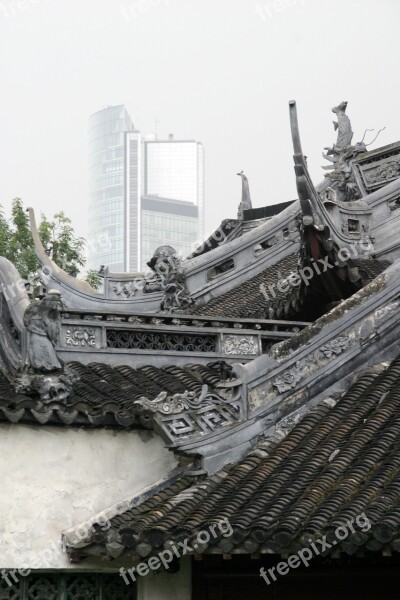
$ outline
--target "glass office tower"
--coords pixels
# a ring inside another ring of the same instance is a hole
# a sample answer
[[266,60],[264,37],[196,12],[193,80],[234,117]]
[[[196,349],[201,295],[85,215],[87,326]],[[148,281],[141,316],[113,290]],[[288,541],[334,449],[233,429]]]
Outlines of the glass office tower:
[[108,265],[111,271],[125,271],[127,267],[126,238],[126,173],[127,151],[126,147],[127,137],[135,131],[132,121],[124,105],[108,107],[93,114],[89,121],[89,225],[88,248],[88,267],[97,269],[102,265]]
[[89,121],[89,169],[90,183],[88,254],[88,268],[98,269],[104,264],[112,272],[133,272],[145,270],[156,248],[164,244],[172,245],[180,255],[188,256],[203,239],[204,171],[204,155],[202,145],[194,141],[167,139],[142,141],[140,132],[136,130],[125,107],[122,105],[103,109],[92,115]]
[[204,233],[204,152],[202,144],[192,140],[175,140],[172,136],[167,140],[146,140],[143,144],[143,191],[141,211],[142,225],[142,236],[141,259],[143,268],[152,255],[159,242],[173,246],[183,257],[190,254],[203,239]]

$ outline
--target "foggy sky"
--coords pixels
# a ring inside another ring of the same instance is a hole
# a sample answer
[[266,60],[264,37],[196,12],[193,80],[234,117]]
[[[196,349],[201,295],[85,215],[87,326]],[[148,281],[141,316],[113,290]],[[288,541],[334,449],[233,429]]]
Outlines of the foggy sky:
[[107,105],[125,103],[135,124],[143,134],[154,132],[156,118],[159,138],[174,132],[176,138],[196,139],[204,144],[206,171],[206,232],[217,226],[223,218],[235,217],[242,187],[236,173],[243,169],[248,176],[254,207],[294,199],[295,193],[287,100],[297,99],[302,143],[315,183],[323,177],[321,150],[335,141],[330,108],[345,99],[349,102],[347,110],[355,132],[353,143],[361,139],[365,129],[387,127],[373,147],[400,140],[399,95],[398,91],[400,2],[391,0],[0,0],[0,203],[8,212],[12,197],[21,196],[25,205],[49,216],[64,209],[80,235],[87,235],[88,184],[87,179],[87,124],[89,115]]

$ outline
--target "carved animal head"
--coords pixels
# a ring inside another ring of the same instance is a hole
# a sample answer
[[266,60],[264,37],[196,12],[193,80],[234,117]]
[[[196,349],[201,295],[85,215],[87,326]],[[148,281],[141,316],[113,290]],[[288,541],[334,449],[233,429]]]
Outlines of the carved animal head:
[[343,101],[337,106],[332,108],[332,112],[336,113],[334,114],[345,113],[347,106],[348,102],[347,101]]

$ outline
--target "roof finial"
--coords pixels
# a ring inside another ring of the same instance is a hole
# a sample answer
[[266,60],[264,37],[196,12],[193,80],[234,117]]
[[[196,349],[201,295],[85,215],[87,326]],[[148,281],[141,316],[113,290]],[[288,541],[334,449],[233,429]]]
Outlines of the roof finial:
[[242,169],[242,171],[236,174],[241,177],[242,181],[242,196],[241,201],[238,208],[238,218],[243,219],[244,214],[244,210],[248,210],[252,208],[252,203],[250,195],[249,185],[248,180]]

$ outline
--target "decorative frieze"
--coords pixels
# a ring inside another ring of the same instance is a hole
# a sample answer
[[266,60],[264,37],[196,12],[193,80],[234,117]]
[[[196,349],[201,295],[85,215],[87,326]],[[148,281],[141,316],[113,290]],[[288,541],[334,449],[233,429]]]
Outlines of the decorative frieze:
[[96,348],[97,344],[96,335],[96,329],[90,328],[74,327],[65,329],[65,343],[67,346],[80,347]]
[[348,336],[341,336],[330,341],[311,354],[308,358],[301,361],[297,361],[295,365],[290,368],[277,377],[272,382],[272,386],[276,388],[280,394],[294,389],[303,378],[319,368],[324,364],[321,360],[321,354],[328,359],[334,358],[339,355],[349,347],[352,339]]
[[129,299],[135,296],[137,291],[137,286],[134,281],[128,281],[126,282],[118,281],[111,284],[111,288],[114,292],[116,296],[120,297],[123,299]]
[[350,344],[350,338],[347,336],[341,336],[329,342],[320,348],[320,352],[326,357],[329,358],[334,355],[338,355],[344,351]]
[[223,338],[223,353],[230,355],[236,355],[253,356],[258,355],[258,339],[254,336],[228,336]]
[[383,183],[387,183],[399,177],[400,175],[400,158],[397,157],[395,160],[386,161],[376,166],[364,171],[363,175],[365,181],[368,186],[374,186],[379,185]]
[[304,370],[299,361],[295,365],[277,377],[275,379],[272,383],[273,386],[277,388],[278,392],[281,393],[288,391],[296,387],[296,385],[300,382],[304,375]]

